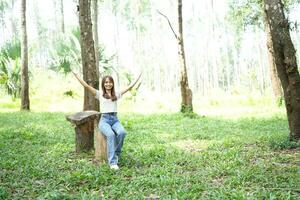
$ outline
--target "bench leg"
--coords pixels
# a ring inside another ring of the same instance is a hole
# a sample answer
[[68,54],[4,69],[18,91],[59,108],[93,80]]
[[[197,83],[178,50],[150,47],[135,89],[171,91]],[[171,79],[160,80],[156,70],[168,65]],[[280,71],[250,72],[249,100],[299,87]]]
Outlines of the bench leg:
[[82,125],[78,126],[75,127],[76,152],[79,153],[84,151],[88,151],[92,149],[94,145],[94,139],[93,141],[94,133],[93,127],[94,129],[93,123],[89,122]]

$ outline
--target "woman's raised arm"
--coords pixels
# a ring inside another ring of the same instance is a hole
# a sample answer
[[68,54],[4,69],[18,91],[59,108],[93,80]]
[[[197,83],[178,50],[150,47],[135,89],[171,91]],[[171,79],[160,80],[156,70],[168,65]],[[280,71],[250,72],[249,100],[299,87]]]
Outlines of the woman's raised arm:
[[96,94],[97,89],[96,91],[96,89],[89,85],[83,80],[74,72],[72,70],[72,72],[79,82],[90,92],[95,96]]
[[125,94],[127,92],[133,88],[141,77],[142,73],[141,71],[140,73],[136,80],[132,83],[125,89],[121,91],[121,95]]

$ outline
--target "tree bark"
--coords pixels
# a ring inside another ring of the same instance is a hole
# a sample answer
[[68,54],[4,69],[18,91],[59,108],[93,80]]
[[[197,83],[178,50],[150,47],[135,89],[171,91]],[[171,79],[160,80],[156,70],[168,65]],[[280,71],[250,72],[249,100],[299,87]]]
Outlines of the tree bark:
[[78,126],[76,126],[75,128],[76,152],[79,153],[80,153],[84,151],[88,151],[92,149],[94,146],[94,131],[93,127],[94,123],[93,121],[89,122],[86,122],[88,123]]
[[187,73],[185,56],[184,47],[183,34],[182,15],[182,0],[178,0],[178,21],[179,33],[177,41],[178,41],[178,52],[180,65],[181,71],[180,85],[181,89],[182,104],[181,105],[181,112],[193,112],[192,97],[192,92],[188,84],[188,77]]
[[93,29],[93,33],[95,49],[95,57],[96,67],[98,78],[99,76],[99,48],[98,31],[98,0],[92,0],[92,17]]
[[[92,6],[93,14],[92,12],[93,28],[92,26],[93,32],[94,41],[95,57],[96,75],[96,76],[99,81],[100,73],[99,67],[100,57],[99,47],[98,30],[98,0],[92,0]],[[96,99],[96,110],[99,111],[100,111],[101,108],[100,107],[99,101],[100,100]],[[98,84],[99,86],[99,83]]]
[[264,8],[265,14],[267,21],[267,25],[270,30],[271,36],[271,42],[273,47],[274,55],[274,59],[279,78],[283,89],[286,109],[290,132],[290,139],[300,139],[300,79],[299,72],[297,67],[296,52],[290,36],[289,28],[289,24],[288,20],[284,17],[283,5],[281,0],[264,0]]
[[266,15],[264,15],[264,22],[265,30],[267,37],[268,58],[269,62],[269,70],[271,79],[271,83],[273,91],[275,98],[276,102],[280,104],[280,102],[283,96],[279,78],[277,74],[276,66],[274,58],[274,52],[272,43],[272,39],[271,32],[270,28],[268,24]]
[[29,90],[29,85],[28,66],[28,54],[27,39],[26,20],[26,0],[22,0],[21,3],[21,66],[21,110],[30,110]]
[[66,116],[66,119],[72,123],[75,127],[75,136],[76,148],[76,152],[79,153],[83,151],[87,151],[91,150],[94,146],[94,124],[98,124],[99,118],[100,113],[95,111],[82,111],[84,112],[79,112],[72,115]]
[[107,140],[105,135],[101,133],[98,127],[98,120],[95,120],[95,126],[94,126],[96,131],[95,132],[95,159],[98,161],[103,162],[107,162]]
[[[91,0],[79,0],[79,14],[80,36],[81,54],[82,60],[83,78],[88,84],[96,89],[99,89],[99,77],[97,71],[95,59],[95,53],[93,37],[91,18],[90,12]],[[91,93],[89,93],[87,89],[84,89],[84,103],[83,110],[95,110],[99,111],[99,103]]]

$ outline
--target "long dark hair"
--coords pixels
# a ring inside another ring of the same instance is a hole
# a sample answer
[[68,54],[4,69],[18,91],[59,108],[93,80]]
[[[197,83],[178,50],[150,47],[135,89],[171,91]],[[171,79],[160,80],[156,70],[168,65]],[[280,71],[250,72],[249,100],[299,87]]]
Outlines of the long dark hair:
[[[112,77],[113,76],[104,76],[102,79],[101,85],[103,93],[103,95],[102,96],[107,99],[111,99],[112,101],[116,101],[117,99],[115,92],[114,81]],[[111,90],[111,98],[106,92],[106,90],[104,86],[106,79],[109,79],[113,84],[113,86]]]

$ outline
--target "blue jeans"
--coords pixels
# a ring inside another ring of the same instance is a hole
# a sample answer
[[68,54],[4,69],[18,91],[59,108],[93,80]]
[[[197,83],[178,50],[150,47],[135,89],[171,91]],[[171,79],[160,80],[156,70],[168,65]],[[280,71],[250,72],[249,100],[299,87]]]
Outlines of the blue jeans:
[[117,113],[103,113],[102,115],[101,113],[101,118],[98,126],[99,126],[100,131],[106,136],[107,141],[107,145],[108,161],[109,165],[113,165],[118,164],[118,157],[120,157],[121,151],[126,133],[124,128],[119,121],[117,117]]

